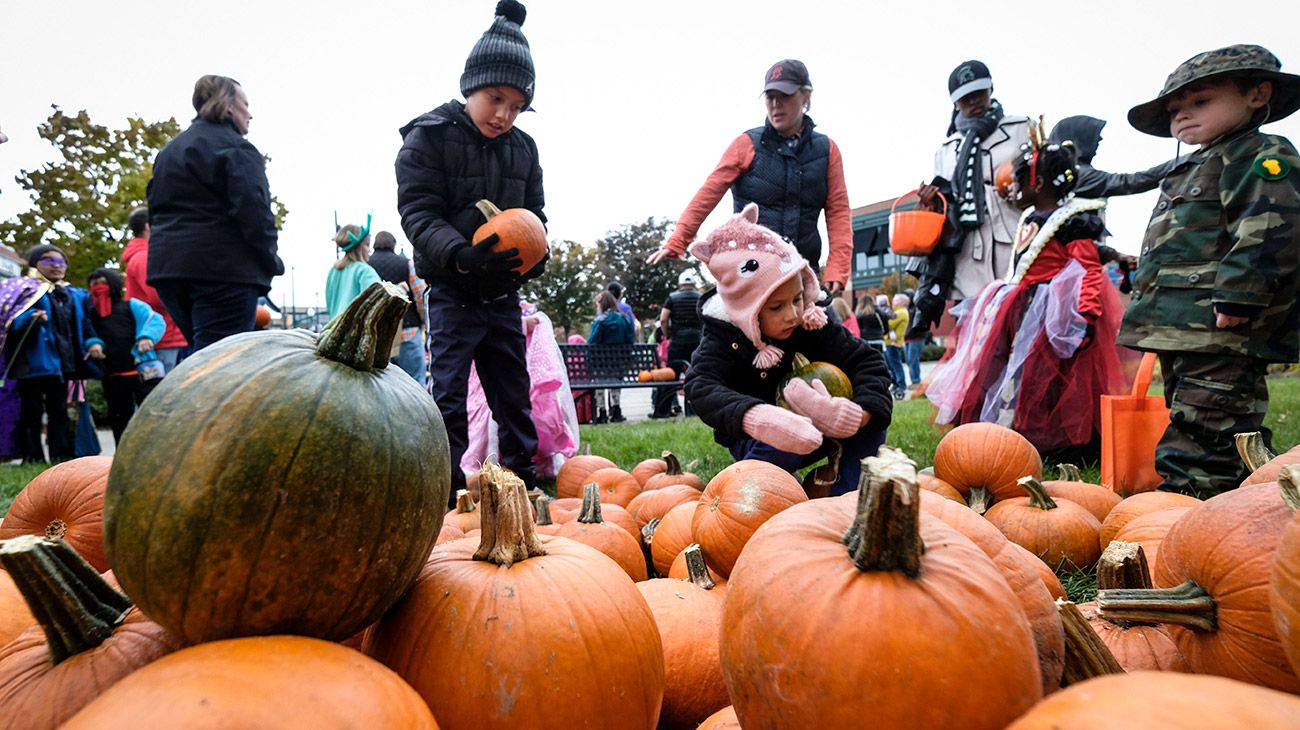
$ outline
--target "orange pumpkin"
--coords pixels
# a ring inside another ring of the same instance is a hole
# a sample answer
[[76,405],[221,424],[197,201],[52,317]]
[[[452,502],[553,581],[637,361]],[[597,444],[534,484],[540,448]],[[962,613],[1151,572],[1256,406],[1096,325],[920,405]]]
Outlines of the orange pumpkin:
[[698,546],[690,545],[681,555],[689,564],[687,580],[660,578],[639,583],[638,587],[655,617],[664,650],[665,685],[660,726],[694,728],[711,714],[730,703],[722,669],[719,640],[726,588],[718,588],[709,576]]
[[1054,498],[1066,499],[1084,508],[1094,515],[1099,522],[1104,521],[1109,512],[1122,501],[1122,497],[1114,491],[1103,486],[1082,481],[1078,468],[1069,464],[1063,464],[1059,467],[1062,473],[1057,480],[1044,481],[1043,486],[1048,495]]
[[1076,684],[1047,698],[1009,726],[1007,730],[1127,730],[1138,728],[1217,730],[1240,730],[1244,728],[1293,728],[1300,713],[1300,698],[1283,693],[1224,678],[1171,672],[1139,671],[1130,673],[1107,675]]
[[[1097,616],[1095,602],[1078,606],[1092,629],[1109,649],[1121,667],[1128,671],[1153,670],[1191,672],[1186,659],[1163,625],[1146,622],[1113,621]],[[1152,584],[1146,556],[1141,545],[1115,540],[1104,551],[1098,563],[1097,577],[1098,589],[1105,590],[1150,589]]]
[[639,462],[632,468],[631,472],[638,482],[643,486],[650,477],[656,474],[663,473],[667,468],[667,461],[661,458],[649,458]]
[[473,243],[477,244],[494,233],[500,238],[492,247],[495,252],[516,248],[521,264],[513,269],[521,274],[527,272],[543,259],[549,250],[545,228],[538,215],[525,208],[514,208],[503,211],[488,200],[479,200],[476,205],[487,221],[474,232]]
[[[1194,507],[1200,505],[1202,501],[1194,497],[1177,493],[1153,491],[1141,493],[1125,498],[1110,512],[1102,523],[1099,533],[1100,548],[1104,549],[1120,530],[1132,520],[1142,515],[1172,507]],[[1149,563],[1155,562],[1148,556]]]
[[1041,483],[1035,477],[1024,477],[1019,482],[1029,496],[1003,499],[993,505],[984,517],[1010,539],[1039,557],[1051,568],[1087,569],[1095,563],[1100,554],[1097,534],[1100,527],[1099,521],[1089,512],[1082,507],[1066,499],[1055,500],[1046,493]]
[[642,527],[652,519],[662,519],[668,511],[680,504],[697,502],[701,494],[701,490],[686,484],[674,484],[663,488],[644,491],[629,502],[626,508],[628,512],[636,521]]
[[441,528],[438,536],[435,541],[435,545],[439,545],[453,540],[465,538],[465,532],[454,525],[450,524],[444,523]]
[[664,382],[677,380],[678,376],[673,368],[664,367],[647,370],[642,370],[638,372],[638,382]]
[[1041,563],[1038,559],[1021,551],[990,523],[961,503],[950,500],[930,492],[921,492],[921,507],[927,513],[939,518],[974,542],[988,556],[1003,575],[1024,612],[1034,634],[1044,694],[1049,693],[1059,686],[1064,665],[1065,639],[1055,600],[1041,580],[1037,568],[1030,561]]
[[103,577],[63,542],[23,535],[0,544],[0,558],[15,581],[23,583],[28,594],[40,596],[41,625],[32,625],[0,649],[0,726],[40,730],[57,728],[111,686],[134,671],[183,646],[184,642],[144,615],[111,582],[111,573]]
[[481,517],[474,500],[468,490],[458,490],[455,510],[444,517],[444,525],[450,525],[458,528],[463,532],[479,528]]
[[522,482],[487,465],[491,475],[483,493],[484,533],[478,548],[466,539],[435,548],[419,579],[403,600],[372,628],[364,649],[402,676],[422,696],[444,730],[476,729],[487,730],[580,728],[598,717],[601,728],[651,730],[657,725],[664,688],[663,648],[653,614],[629,577],[614,562],[592,548],[564,538],[534,535]]
[[630,473],[616,467],[609,467],[596,470],[588,474],[584,485],[593,483],[597,484],[602,503],[626,507],[634,497],[642,492],[642,487]]
[[166,656],[126,677],[75,715],[65,728],[107,730],[153,727],[204,727],[403,728],[435,730],[439,727],[418,694],[389,669],[354,650],[334,643],[297,636],[267,636],[218,641],[194,646]]
[[1064,588],[1055,572],[1040,558],[1025,548],[1008,540],[1008,544],[1014,552],[1018,553],[1027,564],[1032,567],[1054,600],[1059,600],[1067,597]]
[[1123,526],[1110,542],[1119,541],[1138,544],[1142,547],[1152,579],[1154,579],[1154,568],[1157,563],[1160,546],[1171,527],[1189,511],[1191,507],[1173,507],[1138,516]]
[[2,647],[36,622],[18,588],[5,570],[0,569],[0,647]]
[[1189,510],[1169,529],[1160,548],[1154,582],[1157,590],[1099,591],[1097,603],[1100,616],[1118,620],[1140,620],[1164,623],[1194,672],[1225,676],[1294,693],[1300,692],[1300,680],[1289,664],[1268,607],[1268,582],[1273,569],[1274,556],[1292,514],[1276,483],[1262,483],[1222,493]]
[[792,360],[792,372],[783,379],[777,392],[776,404],[780,407],[790,409],[783,396],[785,385],[797,378],[810,384],[816,381],[821,381],[831,396],[850,398],[853,394],[852,382],[840,368],[830,363],[818,361],[810,362],[802,353],[796,353]]
[[962,494],[946,482],[930,474],[926,474],[918,473],[917,478],[918,485],[921,489],[936,493],[945,498],[959,503],[965,505],[967,501],[963,498]]
[[[771,518],[751,539],[730,577],[723,619],[722,656],[729,691],[741,726],[778,728],[923,727],[1001,728],[1030,708],[1043,694],[1032,631],[1009,586],[984,552],[939,519],[921,513],[914,466],[894,450],[884,446],[880,456],[864,459],[864,484],[858,506],[848,499],[817,499],[798,504]],[[954,691],[975,676],[997,677],[974,692]]]
[[104,493],[113,456],[90,456],[75,459],[52,466],[34,477],[14,499],[0,529],[0,540],[26,535],[39,535],[64,540],[84,559],[101,572],[109,569],[103,541],[103,521]]
[[677,484],[684,484],[690,486],[699,492],[703,489],[705,485],[702,479],[695,474],[683,470],[678,459],[672,452],[664,451],[663,455],[666,465],[665,472],[649,477],[643,484],[645,490],[654,490]]
[[728,576],[747,540],[767,520],[792,505],[808,501],[808,497],[795,477],[779,467],[764,461],[742,460],[723,469],[709,482],[699,499],[693,518],[691,531],[695,542],[699,543],[709,566],[723,576]]
[[692,532],[693,519],[697,508],[695,503],[686,503],[674,507],[662,519],[654,531],[650,546],[650,550],[654,567],[658,575],[663,576],[668,574],[673,561],[686,547],[695,542]]
[[1300,469],[1293,465],[1286,465],[1285,474],[1280,473],[1279,483],[1286,504],[1296,513],[1285,528],[1277,550],[1269,585],[1270,605],[1277,634],[1294,671],[1300,676],[1300,490],[1296,490],[1300,482]]
[[591,481],[588,477],[594,471],[606,468],[618,468],[615,463],[604,457],[593,455],[577,455],[566,460],[557,473],[556,480],[556,498],[572,498],[581,500],[584,486]]
[[1300,464],[1300,444],[1283,454],[1274,455],[1267,449],[1259,432],[1236,434],[1237,447],[1246,465],[1252,472],[1239,486],[1248,486],[1252,484],[1277,481],[1283,467],[1290,464]]
[[586,489],[582,511],[577,519],[560,526],[555,534],[584,544],[594,548],[612,559],[635,581],[647,580],[647,569],[639,542],[623,528],[603,520],[598,489],[595,484],[589,484]]
[[994,185],[999,196],[1005,200],[1009,200],[1012,192],[1012,187],[1015,183],[1013,172],[1012,161],[1008,160],[998,167],[994,176]]
[[1042,463],[1039,454],[1030,442],[1017,432],[996,424],[979,422],[960,425],[946,433],[936,446],[934,458],[934,475],[948,483],[964,496],[973,509],[982,514],[993,501],[1022,496],[1023,492],[1016,480],[1028,475],[1042,478]]

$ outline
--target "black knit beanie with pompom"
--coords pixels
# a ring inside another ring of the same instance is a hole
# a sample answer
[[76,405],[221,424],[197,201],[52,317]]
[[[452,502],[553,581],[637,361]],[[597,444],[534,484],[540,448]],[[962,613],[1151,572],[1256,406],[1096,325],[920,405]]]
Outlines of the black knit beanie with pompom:
[[461,93],[467,97],[475,90],[488,86],[505,85],[518,89],[524,95],[526,106],[530,106],[534,95],[535,72],[528,41],[523,34],[521,28],[526,16],[526,8],[516,0],[501,0],[497,4],[493,23],[475,45],[468,56],[460,81]]

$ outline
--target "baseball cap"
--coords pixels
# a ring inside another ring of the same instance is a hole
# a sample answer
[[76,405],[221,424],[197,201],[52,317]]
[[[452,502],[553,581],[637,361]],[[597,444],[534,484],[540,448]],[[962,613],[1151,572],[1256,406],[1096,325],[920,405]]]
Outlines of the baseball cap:
[[991,89],[993,85],[991,74],[988,68],[983,62],[976,60],[969,60],[961,63],[951,72],[948,81],[950,100],[954,103],[963,97],[973,92]]
[[804,86],[811,87],[811,81],[805,64],[800,61],[792,59],[784,59],[771,66],[765,75],[765,82],[764,91],[775,90],[788,95],[794,93]]
[[682,271],[678,278],[678,286],[687,285],[697,285],[697,280],[695,272],[690,270]]

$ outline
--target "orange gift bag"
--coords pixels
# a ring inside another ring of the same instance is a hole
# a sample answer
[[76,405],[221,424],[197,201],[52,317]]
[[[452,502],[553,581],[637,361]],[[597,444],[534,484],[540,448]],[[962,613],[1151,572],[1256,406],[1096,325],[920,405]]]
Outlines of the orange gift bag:
[[1154,468],[1155,448],[1169,424],[1169,411],[1162,396],[1152,396],[1147,394],[1157,356],[1149,352],[1142,357],[1131,395],[1125,396],[1101,395],[1101,484],[1124,496],[1155,490],[1163,481]]

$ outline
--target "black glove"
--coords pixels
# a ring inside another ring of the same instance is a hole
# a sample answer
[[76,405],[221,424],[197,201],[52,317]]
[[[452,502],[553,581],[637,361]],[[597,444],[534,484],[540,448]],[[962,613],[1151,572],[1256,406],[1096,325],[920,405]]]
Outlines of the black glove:
[[1083,351],[1090,347],[1094,342],[1096,331],[1096,322],[1095,318],[1085,315],[1086,325],[1083,337],[1080,343],[1076,349],[1076,353]]
[[511,248],[496,252],[492,248],[499,240],[498,234],[491,234],[477,244],[465,246],[455,252],[455,265],[459,273],[485,275],[495,278],[506,276],[513,278],[517,276],[514,269],[522,264],[522,260],[518,257],[519,252],[517,248]]
[[550,257],[549,249],[540,261],[521,276],[521,281],[528,281],[539,277],[544,273],[545,267]]

